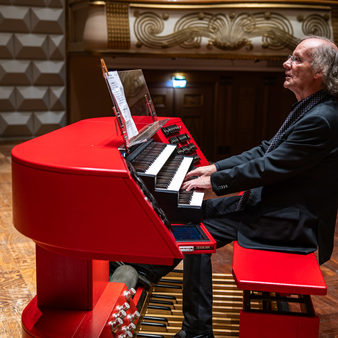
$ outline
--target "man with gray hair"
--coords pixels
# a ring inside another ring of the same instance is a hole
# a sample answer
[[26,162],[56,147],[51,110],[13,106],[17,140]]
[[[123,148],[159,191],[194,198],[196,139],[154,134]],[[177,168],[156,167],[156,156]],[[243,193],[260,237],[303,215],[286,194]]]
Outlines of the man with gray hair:
[[[293,52],[284,63],[285,75],[284,86],[294,93],[298,102],[293,106],[289,115],[275,136],[270,141],[264,141],[258,146],[240,154],[194,170],[188,173],[182,188],[188,190],[194,189],[203,191],[210,196],[215,195],[224,197],[205,199],[203,206],[203,223],[215,239],[219,248],[235,240],[243,247],[306,254],[319,249],[319,262],[323,263],[329,259],[332,253],[338,202],[338,69],[338,48],[332,41],[319,37],[310,37],[301,41]],[[183,306],[184,318],[182,330],[174,336],[181,338],[213,337],[212,324],[212,272],[210,255],[186,255],[184,262],[184,273]],[[245,190],[242,196],[223,196]]]

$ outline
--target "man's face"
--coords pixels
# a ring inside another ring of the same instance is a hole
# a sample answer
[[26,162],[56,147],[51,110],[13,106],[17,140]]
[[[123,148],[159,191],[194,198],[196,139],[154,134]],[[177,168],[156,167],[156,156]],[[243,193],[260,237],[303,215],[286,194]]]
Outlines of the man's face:
[[309,54],[309,51],[320,44],[320,40],[316,39],[307,39],[300,43],[296,48],[293,53],[291,57],[282,64],[285,69],[285,76],[284,87],[292,91],[296,96],[298,100],[300,100],[312,94],[312,93],[318,89],[316,87],[314,91],[314,87],[318,85],[318,81],[317,76],[310,66],[311,58]]

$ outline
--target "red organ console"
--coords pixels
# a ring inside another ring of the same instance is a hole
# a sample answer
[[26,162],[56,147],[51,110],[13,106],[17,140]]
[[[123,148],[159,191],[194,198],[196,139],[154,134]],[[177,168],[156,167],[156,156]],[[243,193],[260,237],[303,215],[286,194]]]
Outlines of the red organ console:
[[[185,254],[211,253],[215,251],[215,242],[203,225],[198,223],[203,194],[197,191],[189,194],[179,189],[186,173],[195,165],[204,165],[208,163],[187,129],[179,118],[157,119],[166,123],[148,140],[132,148],[128,154],[121,147],[123,140],[114,117],[83,120],[14,147],[12,153],[13,201],[13,218],[16,229],[36,243],[36,260],[37,294],[22,313],[23,335],[27,337],[128,337],[133,335],[145,293],[141,286],[128,290],[125,284],[109,282],[109,261],[171,265],[174,258],[183,258]],[[134,116],[136,126],[139,130],[152,123],[152,116]],[[190,220],[197,223],[186,225]]]

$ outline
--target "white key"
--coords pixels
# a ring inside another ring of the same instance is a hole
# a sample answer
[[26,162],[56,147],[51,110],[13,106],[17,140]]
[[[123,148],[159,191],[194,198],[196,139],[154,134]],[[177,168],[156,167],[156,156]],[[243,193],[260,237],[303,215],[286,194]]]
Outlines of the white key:
[[184,157],[183,160],[178,168],[167,189],[165,190],[175,191],[179,191],[180,188],[188,171],[193,160],[193,158],[191,157]]
[[160,154],[145,172],[145,174],[153,175],[157,175],[158,173],[171,155],[175,149],[177,147],[174,145],[168,144],[163,150]]
[[189,205],[193,207],[200,207],[202,205],[204,194],[203,192],[194,191],[190,202]]
[[191,196],[189,203],[179,203],[178,206],[181,207],[201,207],[203,201],[204,195],[204,193],[202,192],[194,191]]

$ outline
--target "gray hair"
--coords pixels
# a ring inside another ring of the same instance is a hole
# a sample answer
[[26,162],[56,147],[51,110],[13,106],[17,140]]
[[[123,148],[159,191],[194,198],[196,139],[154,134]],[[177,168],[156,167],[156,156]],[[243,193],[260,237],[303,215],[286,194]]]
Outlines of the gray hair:
[[338,48],[331,40],[321,37],[313,36],[315,37],[308,37],[303,40],[314,38],[322,40],[328,43],[324,43],[316,48],[313,48],[309,53],[312,59],[311,65],[313,70],[316,72],[321,72],[323,75],[323,81],[324,89],[332,95],[338,97]]

